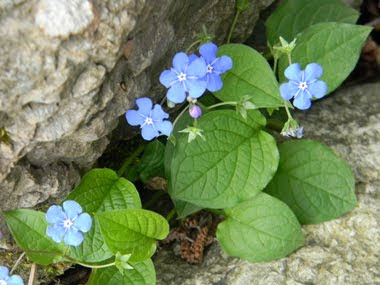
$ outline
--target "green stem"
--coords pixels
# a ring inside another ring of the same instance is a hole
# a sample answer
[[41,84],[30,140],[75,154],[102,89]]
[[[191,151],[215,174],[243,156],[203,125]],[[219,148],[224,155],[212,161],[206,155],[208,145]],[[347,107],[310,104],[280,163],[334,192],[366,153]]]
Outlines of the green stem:
[[292,60],[291,55],[290,53],[287,53],[288,61],[290,66],[292,64]]
[[237,8],[235,16],[233,20],[233,22],[229,31],[228,37],[227,39],[227,43],[230,43],[233,31],[234,31],[238,18],[240,14],[240,10],[238,9]]
[[75,262],[78,264],[82,266],[95,269],[104,268],[112,266],[116,265],[115,264],[115,262],[109,263],[110,264],[98,265],[93,265],[79,262]]
[[211,209],[206,209],[207,211],[212,213],[224,216],[226,215],[224,211],[223,210]]
[[236,106],[238,103],[234,101],[231,101],[227,102],[223,102],[212,105],[208,107],[205,108],[209,109],[212,109],[220,106],[229,105]]
[[188,54],[191,49],[196,45],[202,42],[200,41],[202,40],[198,40],[194,41],[186,50],[185,53]]
[[92,268],[102,268],[109,267],[115,265],[115,262],[113,262],[108,264],[96,265],[98,264],[83,263],[76,260],[68,256],[61,253],[44,251],[27,251],[24,253],[35,254],[41,254],[51,256],[57,256],[62,257],[73,263],[81,265],[85,267]]
[[17,260],[13,267],[12,268],[9,274],[9,275],[13,275],[12,274],[15,270],[21,261],[24,256],[25,256],[25,252],[23,252]]
[[144,149],[145,145],[141,145],[127,158],[126,159],[123,163],[121,167],[117,173],[120,178],[124,173],[129,165],[133,162],[133,160],[141,154]]
[[157,191],[152,197],[151,199],[146,202],[143,206],[144,209],[148,209],[149,208],[157,202],[165,193],[164,191]]
[[276,59],[275,57],[274,60],[273,71],[276,77],[276,75],[278,61],[277,57]]
[[175,126],[179,119],[186,111],[189,107],[189,105],[187,105],[180,113],[176,118],[173,123],[173,130]]
[[174,208],[172,209],[171,210],[168,214],[166,218],[167,221],[170,222],[172,218],[176,215],[176,209]]

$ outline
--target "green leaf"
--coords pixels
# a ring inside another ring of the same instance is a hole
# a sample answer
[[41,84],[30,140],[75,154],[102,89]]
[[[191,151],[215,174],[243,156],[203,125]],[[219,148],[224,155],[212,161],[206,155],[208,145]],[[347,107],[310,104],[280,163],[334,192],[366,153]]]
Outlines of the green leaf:
[[227,219],[218,225],[217,232],[217,238],[223,249],[228,255],[241,258],[253,262],[269,261],[284,257],[302,245],[304,240],[300,225],[294,214],[286,204],[264,193],[260,193],[251,200],[246,201],[233,208],[225,209]]
[[222,208],[234,206],[240,202],[254,196],[264,188],[273,176],[277,168],[279,157],[275,141],[272,136],[260,129],[267,123],[259,111],[253,110],[248,111],[248,117],[246,121],[233,110],[221,110],[208,113],[199,119],[198,126],[202,130],[207,140],[197,139],[191,143],[187,143],[187,136],[179,136],[170,167],[171,172],[169,184],[169,192],[173,199],[183,200],[202,207],[213,208]]
[[160,215],[150,211],[144,210],[115,210],[97,214],[96,218],[99,222],[104,239],[111,251],[116,254],[118,251],[122,254],[132,254],[130,261],[142,261],[152,256],[156,247],[156,240],[163,240],[168,234],[169,230],[169,226],[166,220]]
[[[28,257],[37,264],[46,265],[59,261],[64,251],[65,245],[62,243],[56,243],[46,235],[46,231],[48,224],[45,217],[45,213],[24,209],[15,210],[4,212],[6,222],[14,238],[21,249],[25,251]],[[28,253],[32,251],[45,252],[47,253]]]
[[181,219],[182,219],[189,215],[199,211],[203,209],[204,208],[197,206],[199,205],[191,204],[191,203],[179,200],[173,200],[173,202],[175,206],[178,217],[176,218]]
[[258,108],[267,107],[278,107],[284,105],[284,101],[280,96],[278,83],[270,66],[263,56],[253,49],[243,44],[228,44],[220,47],[218,53],[219,56],[226,55],[232,58],[233,64],[233,68],[225,73],[221,75],[223,82],[223,87],[220,91],[213,93],[217,98],[223,101],[232,101],[239,102],[243,96],[252,96],[251,100]]
[[145,183],[151,178],[158,176],[163,177],[164,175],[164,157],[165,147],[159,140],[154,140],[153,142],[149,143],[146,147],[140,163],[137,169],[139,173],[140,179]]
[[352,172],[346,163],[341,159],[337,157],[333,151],[321,143],[309,140],[298,140],[284,143],[279,146],[280,154],[280,159],[279,168],[274,178],[267,187],[265,191],[269,194],[274,196],[285,202],[293,211],[301,223],[305,224],[322,222],[336,218],[356,207],[355,186],[355,182]]
[[156,285],[156,275],[154,265],[150,258],[144,261],[137,263],[130,263],[135,268],[131,270],[126,270],[123,276],[115,266],[109,267],[102,269],[97,269],[92,272],[89,280],[87,285],[120,285],[124,284],[133,285]]
[[359,14],[357,11],[345,5],[339,0],[286,0],[281,2],[275,11],[271,14],[266,23],[267,31],[267,39],[272,46],[276,44],[281,36],[288,41],[292,41],[298,34],[310,26],[318,23],[327,22],[339,22],[353,24],[357,21]]
[[[173,202],[175,206],[179,220],[189,215],[202,209],[202,207],[183,201],[173,199],[172,197]],[[173,154],[175,149],[175,145],[172,142],[168,141],[165,148],[164,160],[165,172],[165,177],[169,180],[170,175],[171,163]],[[188,113],[183,114],[180,118],[175,125],[173,130],[172,135],[176,137],[176,141],[182,134],[177,131],[180,131],[191,125],[193,120]],[[213,98],[215,97],[209,96]]]
[[[347,77],[353,69],[358,61],[361,49],[366,39],[372,28],[367,26],[362,26],[339,23],[323,23],[314,25],[302,32],[298,38],[296,46],[292,54],[293,63],[300,63],[302,68],[305,68],[308,63],[317,63],[323,67],[323,75],[320,79],[327,83],[329,93],[336,89]],[[284,79],[284,71],[288,65],[287,58],[281,57],[279,67],[279,75]]]
[[[74,200],[82,206],[83,210],[91,215],[108,210],[127,209],[141,209],[141,203],[138,192],[133,184],[127,180],[118,176],[112,169],[93,169],[84,176],[79,184],[74,191],[69,194],[66,200]],[[108,259],[114,255],[108,248],[103,239],[98,222],[95,220],[90,231],[84,235],[84,242],[79,246],[70,248],[69,256],[79,261],[88,262],[99,262]]]

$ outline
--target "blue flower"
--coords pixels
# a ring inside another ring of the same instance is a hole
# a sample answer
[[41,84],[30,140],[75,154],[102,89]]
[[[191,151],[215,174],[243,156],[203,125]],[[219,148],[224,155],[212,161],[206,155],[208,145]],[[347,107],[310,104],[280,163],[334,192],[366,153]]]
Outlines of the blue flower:
[[212,92],[218,91],[222,88],[223,84],[219,74],[221,74],[232,68],[232,59],[227,56],[216,57],[217,52],[218,48],[215,44],[211,43],[206,43],[201,46],[199,51],[201,55],[204,59],[206,63],[207,67],[207,71],[206,75],[207,81],[207,89]]
[[9,276],[9,272],[8,268],[4,266],[0,266],[0,285],[24,285],[24,283],[20,276],[16,275]]
[[203,95],[206,89],[207,82],[204,78],[206,74],[206,64],[203,58],[200,58],[193,55],[189,58],[183,51],[175,55],[172,62],[173,68],[163,71],[160,76],[160,82],[168,89],[167,96],[168,100],[174,103],[182,103],[186,98],[186,92],[192,98],[196,99]]
[[287,67],[284,73],[285,75],[290,81],[286,83],[281,84],[280,89],[281,96],[286,100],[289,100],[294,97],[293,105],[299,109],[304,110],[309,109],[311,105],[311,99],[314,98],[321,99],[327,92],[327,84],[323,81],[317,79],[323,75],[323,70],[321,66],[315,63],[311,63],[306,66],[305,70],[301,70],[299,63],[294,63]]
[[128,110],[126,113],[126,118],[128,123],[133,126],[141,125],[141,129],[142,137],[146,140],[151,140],[161,134],[168,136],[170,136],[173,127],[171,122],[166,120],[169,116],[166,112],[164,112],[161,106],[157,104],[153,107],[151,99],[147,98],[140,98],[135,101],[139,109],[137,110]]
[[64,238],[64,241],[67,245],[76,246],[80,245],[84,238],[82,233],[88,232],[91,228],[92,224],[92,220],[89,214],[85,213],[82,213],[82,208],[77,202],[70,200],[63,202],[63,210],[61,206],[54,205],[49,208],[46,214],[46,219],[48,223],[53,225],[47,227],[46,234],[51,238],[57,243],[60,243]]

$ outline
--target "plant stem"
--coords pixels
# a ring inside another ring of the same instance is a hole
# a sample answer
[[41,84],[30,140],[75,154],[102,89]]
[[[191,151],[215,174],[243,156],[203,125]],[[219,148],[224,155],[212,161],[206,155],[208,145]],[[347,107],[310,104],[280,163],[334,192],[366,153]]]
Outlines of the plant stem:
[[276,75],[278,61],[277,57],[276,59],[275,57],[274,60],[273,71],[276,77]]
[[194,41],[186,50],[185,53],[188,54],[191,49],[196,45],[202,42],[200,41],[202,40],[198,40]]
[[184,114],[189,107],[189,103],[180,113],[176,118],[173,123],[173,128],[174,130],[175,125],[178,121],[180,117]]
[[23,252],[17,260],[13,267],[12,268],[9,274],[9,275],[13,275],[12,274],[19,264],[24,256],[25,256],[25,252]]
[[143,206],[144,209],[147,209],[156,203],[165,193],[164,191],[157,191],[152,197],[151,199],[146,202]]
[[25,253],[36,254],[42,254],[50,256],[57,256],[64,258],[73,263],[81,265],[85,267],[92,268],[102,268],[109,267],[115,265],[115,262],[110,263],[108,264],[104,264],[98,265],[96,264],[82,263],[64,254],[58,252],[40,251],[28,251]]
[[211,209],[206,209],[207,211],[212,213],[224,216],[226,215],[223,210]]
[[168,214],[166,218],[166,219],[169,223],[170,221],[176,214],[176,210],[174,207]]
[[205,108],[210,109],[212,109],[220,106],[229,105],[236,106],[237,104],[238,103],[234,101],[230,101],[228,102],[223,102],[212,105],[208,107]]
[[291,55],[290,53],[287,53],[288,61],[290,66],[292,64],[292,60]]
[[165,101],[166,97],[166,94],[162,100],[161,99],[160,105],[162,106]]
[[90,268],[97,269],[104,268],[112,266],[116,265],[115,264],[115,262],[109,263],[110,264],[98,265],[92,265],[84,263],[76,262],[78,264],[85,267]]
[[144,149],[145,145],[140,145],[130,156],[126,158],[126,159],[123,163],[121,167],[117,173],[120,178],[123,175],[127,168],[137,156],[139,156]]
[[240,10],[238,9],[237,8],[234,19],[233,18],[233,22],[229,31],[228,37],[227,39],[227,43],[230,43],[233,31],[234,31],[238,18],[240,14]]

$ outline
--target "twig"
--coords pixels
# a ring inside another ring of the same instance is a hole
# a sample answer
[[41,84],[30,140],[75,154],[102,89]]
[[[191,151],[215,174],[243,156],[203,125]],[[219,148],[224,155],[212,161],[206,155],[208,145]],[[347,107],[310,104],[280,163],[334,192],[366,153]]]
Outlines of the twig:
[[28,282],[28,285],[34,285],[35,283],[36,276],[37,266],[35,263],[33,263],[31,269]]

